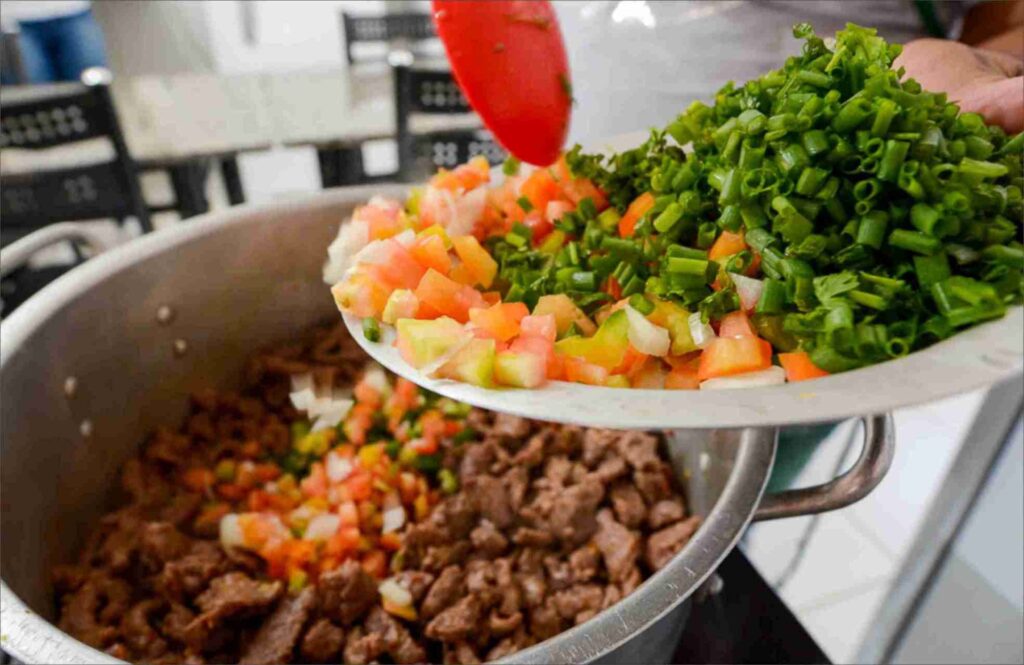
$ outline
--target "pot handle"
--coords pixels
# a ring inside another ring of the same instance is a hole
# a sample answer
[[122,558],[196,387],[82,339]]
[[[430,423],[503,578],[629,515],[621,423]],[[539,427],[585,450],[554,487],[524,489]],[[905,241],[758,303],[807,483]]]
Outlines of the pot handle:
[[78,241],[90,248],[95,256],[111,248],[107,240],[93,230],[76,223],[62,222],[41,228],[23,237],[0,251],[0,277],[4,277],[24,266],[35,253],[48,246],[67,241]]
[[826,483],[811,487],[788,490],[764,496],[753,516],[751,521],[761,521],[827,512],[853,504],[868,495],[886,475],[893,459],[895,448],[894,426],[891,414],[862,417],[864,441],[859,459],[846,473]]

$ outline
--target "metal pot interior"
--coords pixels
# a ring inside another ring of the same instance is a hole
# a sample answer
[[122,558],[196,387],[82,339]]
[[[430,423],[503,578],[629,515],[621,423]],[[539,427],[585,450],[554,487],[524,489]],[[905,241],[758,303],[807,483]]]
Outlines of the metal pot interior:
[[[334,191],[306,201],[259,208],[240,208],[149,236],[85,264],[32,299],[2,325],[0,349],[3,539],[0,567],[3,581],[4,648],[28,662],[112,662],[110,657],[84,646],[39,619],[55,619],[49,572],[53,565],[72,560],[97,519],[116,502],[120,466],[137,451],[147,432],[159,424],[176,426],[185,412],[188,392],[203,387],[231,387],[240,378],[245,357],[259,346],[294,335],[309,325],[338,315],[320,273],[326,247],[353,206],[383,188]],[[678,558],[626,600],[587,623],[511,658],[523,662],[584,661],[609,653],[670,610],[695,588],[732,546],[759,500],[774,452],[774,430],[681,431],[670,439],[669,452],[677,475],[686,488],[692,510],[707,517],[707,523]]]

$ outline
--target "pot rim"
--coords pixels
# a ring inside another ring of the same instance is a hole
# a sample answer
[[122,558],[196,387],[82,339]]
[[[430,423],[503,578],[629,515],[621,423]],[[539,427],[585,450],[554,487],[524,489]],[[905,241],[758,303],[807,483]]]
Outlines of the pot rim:
[[[761,500],[775,456],[775,428],[744,429],[732,472],[718,500],[693,537],[668,565],[646,580],[633,593],[590,620],[509,657],[506,662],[525,663],[576,662],[595,660],[639,634],[689,597],[735,546]],[[374,194],[399,194],[409,188],[405,185],[373,185],[338,189],[280,203],[247,205],[208,214],[182,224],[135,240],[96,257],[51,283],[17,310],[0,327],[0,370],[29,344],[32,333],[67,304],[126,267],[231,226],[252,223],[255,215],[286,214],[297,206],[325,208],[367,199]],[[4,581],[0,579],[0,617],[5,628],[2,647],[22,662],[85,663],[118,663],[122,662],[73,638],[26,605]]]

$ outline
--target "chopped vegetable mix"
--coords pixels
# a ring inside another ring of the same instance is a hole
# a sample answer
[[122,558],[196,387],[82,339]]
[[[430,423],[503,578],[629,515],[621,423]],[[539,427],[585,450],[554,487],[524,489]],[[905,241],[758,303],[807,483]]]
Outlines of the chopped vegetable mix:
[[[488,188],[489,172],[482,158],[438,175],[405,206],[377,203],[357,210],[352,224],[366,227],[366,241],[333,291],[341,310],[398,324],[398,347],[408,362],[431,374],[487,386],[535,387],[552,378],[606,386],[684,389],[760,385],[811,379],[903,356],[975,324],[997,318],[1024,299],[1024,246],[1021,241],[1024,142],[921,87],[891,66],[901,47],[888,44],[872,30],[849,24],[829,46],[804,23],[793,28],[805,47],[781,68],[740,86],[728,82],[710,106],[697,102],[639,147],[609,156],[583,154],[578,145],[549,168],[528,171],[508,162],[503,183]],[[366,338],[380,336],[369,323]]]
[[[300,586],[350,559],[358,560],[368,572],[381,580],[389,574],[392,559],[402,548],[399,534],[405,524],[424,519],[443,494],[456,492],[459,483],[450,470],[441,468],[440,442],[444,439],[458,442],[475,434],[464,423],[469,407],[425,392],[403,378],[392,383],[379,368],[367,370],[331,426],[325,427],[303,420],[292,423],[292,449],[280,459],[258,462],[223,459],[212,469],[196,467],[185,472],[181,483],[218,498],[216,514],[208,518],[218,523],[223,546],[251,550],[265,561],[268,575]],[[290,395],[294,406],[312,417],[314,403],[297,390]]]

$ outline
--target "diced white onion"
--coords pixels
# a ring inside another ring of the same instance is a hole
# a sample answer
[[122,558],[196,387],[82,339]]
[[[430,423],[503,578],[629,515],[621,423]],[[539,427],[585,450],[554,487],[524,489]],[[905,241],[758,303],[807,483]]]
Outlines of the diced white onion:
[[311,428],[311,432],[319,431],[337,426],[347,414],[354,404],[353,400],[332,400],[327,407],[320,410],[316,421]]
[[779,385],[785,383],[785,371],[781,367],[773,366],[768,369],[731,376],[710,379],[703,381],[700,385],[700,390],[736,389]]
[[400,504],[389,507],[382,512],[382,533],[389,533],[397,531],[403,527],[406,521],[406,513],[404,507]]
[[669,333],[666,329],[651,323],[647,318],[632,307],[627,305],[625,309],[628,322],[628,338],[631,345],[638,351],[645,354],[662,357],[668,354],[671,343]]
[[362,377],[362,381],[382,394],[389,394],[391,391],[391,386],[383,369],[379,364],[371,361],[367,363]]
[[486,202],[487,188],[478,187],[456,198],[454,204],[454,214],[446,229],[449,236],[457,236],[468,235],[472,233],[478,221],[482,217]]
[[412,229],[407,229],[393,237],[394,240],[404,247],[408,248],[416,241],[416,232]]
[[233,513],[228,513],[221,518],[219,525],[219,535],[221,544],[225,548],[238,547],[242,547],[244,542],[244,536],[238,519],[238,515]]
[[328,248],[328,259],[323,268],[323,280],[328,284],[332,285],[342,280],[347,270],[351,267],[353,258],[369,241],[369,226],[364,220],[350,220],[342,223],[337,236]]
[[340,525],[340,516],[334,513],[326,513],[315,516],[309,523],[303,535],[303,540],[318,541],[327,540],[336,533]]
[[392,603],[399,606],[412,606],[413,599],[410,591],[406,589],[394,578],[389,578],[380,583],[378,589],[381,596]]
[[392,250],[387,240],[374,240],[361,249],[352,259],[352,266],[361,264],[382,265],[390,261],[392,254]]
[[728,273],[734,284],[741,303],[742,308],[747,311],[753,310],[761,296],[763,289],[763,281],[735,273]]
[[702,349],[706,347],[716,336],[714,331],[710,324],[702,322],[700,312],[694,312],[688,316],[688,324],[691,337],[694,343],[697,347]]
[[346,479],[351,473],[353,469],[353,465],[349,459],[343,457],[332,451],[327,454],[326,459],[325,471],[328,478],[332,483],[338,483]]
[[312,389],[307,388],[299,391],[290,393],[289,397],[294,407],[298,410],[306,411],[312,403],[316,401],[316,396]]

